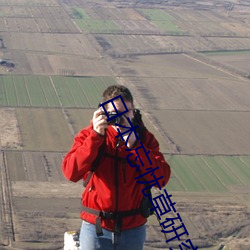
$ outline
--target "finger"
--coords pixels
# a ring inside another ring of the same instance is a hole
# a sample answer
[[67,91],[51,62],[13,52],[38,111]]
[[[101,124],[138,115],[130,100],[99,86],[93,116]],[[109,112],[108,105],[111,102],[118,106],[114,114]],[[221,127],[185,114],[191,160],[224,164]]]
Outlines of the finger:
[[108,124],[106,120],[101,119],[101,120],[96,121],[95,126],[98,127],[99,125],[99,127],[103,126],[107,126]]
[[99,116],[103,113],[102,111],[98,109],[98,110],[95,111],[93,115],[93,118],[97,118]]
[[103,112],[104,112],[104,110],[102,106],[100,106],[99,109],[100,110]]
[[101,120],[106,120],[107,118],[105,115],[98,112],[99,113],[95,113],[93,117],[93,122],[95,122]]
[[100,115],[94,120],[99,121],[107,121],[107,117],[104,115]]

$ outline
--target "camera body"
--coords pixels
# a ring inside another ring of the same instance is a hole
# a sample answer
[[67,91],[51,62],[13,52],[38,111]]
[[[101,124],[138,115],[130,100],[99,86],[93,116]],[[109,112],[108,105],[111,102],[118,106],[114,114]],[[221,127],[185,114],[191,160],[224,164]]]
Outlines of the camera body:
[[[111,119],[113,120],[108,121],[108,125],[115,125],[115,123],[120,124],[121,124],[125,121],[122,119],[124,119],[122,115],[121,116],[117,116],[117,113],[115,112],[108,112],[108,115],[110,119]],[[115,117],[114,119],[111,118]]]
[[[120,115],[113,111],[114,112],[107,112],[108,115],[107,120],[109,116],[109,119],[112,119],[108,121],[108,125],[113,125],[117,124],[121,125],[124,121],[124,119],[125,119],[123,115]],[[99,104],[98,107],[98,109],[102,109],[102,110],[103,111],[103,109],[101,106],[101,104]],[[104,113],[106,112],[102,112],[101,115],[105,115],[106,117],[106,113]],[[116,118],[113,118],[114,117]]]

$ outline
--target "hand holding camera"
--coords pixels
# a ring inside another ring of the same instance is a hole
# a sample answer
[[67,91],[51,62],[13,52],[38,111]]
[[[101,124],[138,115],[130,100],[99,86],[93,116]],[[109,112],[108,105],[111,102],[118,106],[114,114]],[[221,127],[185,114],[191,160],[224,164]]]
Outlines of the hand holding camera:
[[106,134],[105,133],[105,130],[108,126],[107,118],[102,108],[100,108],[94,112],[93,117],[93,129],[98,133],[102,135]]
[[[113,126],[118,132],[118,128],[121,132],[125,132],[130,126],[126,116],[124,115],[117,116],[117,112],[111,111],[107,112],[110,119],[111,120],[107,121],[107,117],[102,107],[99,108],[99,109],[94,112],[93,119],[93,129],[98,133],[102,135],[104,135],[108,125],[109,125]],[[123,135],[123,139],[128,142],[127,143],[127,147],[132,148],[136,142],[136,138],[134,134],[135,133],[129,133],[130,132],[128,129],[128,133],[127,133]],[[116,124],[122,125],[125,127],[116,126]]]

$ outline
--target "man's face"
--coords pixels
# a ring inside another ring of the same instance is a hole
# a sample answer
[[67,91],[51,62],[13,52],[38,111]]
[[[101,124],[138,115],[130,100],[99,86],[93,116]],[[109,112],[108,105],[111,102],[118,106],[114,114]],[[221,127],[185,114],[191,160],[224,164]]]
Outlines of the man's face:
[[[128,111],[127,112],[123,114],[123,123],[119,125],[128,126],[129,126],[129,124],[126,118],[127,116],[132,122],[132,120],[134,116],[134,108],[132,103],[128,101],[124,101],[126,107],[123,104],[121,100],[116,100],[113,102],[118,112],[121,113],[125,111],[127,106]],[[111,103],[108,103],[106,109],[107,112],[116,112],[115,109]],[[112,127],[116,129],[116,131],[118,127],[120,131],[126,130],[128,129],[117,126],[113,125],[112,125]]]

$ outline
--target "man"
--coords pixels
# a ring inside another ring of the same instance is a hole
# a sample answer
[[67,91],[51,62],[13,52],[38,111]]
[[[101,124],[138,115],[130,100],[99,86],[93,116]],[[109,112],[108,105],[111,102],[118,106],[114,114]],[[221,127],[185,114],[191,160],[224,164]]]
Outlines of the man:
[[[82,250],[109,250],[113,249],[120,250],[142,250],[146,237],[146,218],[141,212],[142,201],[145,196],[147,189],[144,184],[138,183],[135,178],[140,175],[144,175],[140,179],[148,182],[152,187],[152,174],[163,185],[167,184],[170,177],[170,168],[159,149],[159,144],[153,135],[142,124],[144,129],[143,138],[138,138],[138,134],[126,132],[131,124],[130,122],[135,120],[135,112],[132,95],[128,89],[121,85],[114,85],[109,87],[104,91],[103,95],[101,108],[94,112],[91,125],[81,131],[75,138],[74,143],[71,149],[64,158],[62,166],[63,172],[66,178],[74,182],[84,179],[89,179],[88,183],[82,195],[82,199],[83,211],[81,212],[82,224],[80,235],[80,245]],[[110,112],[114,112],[122,117],[120,124],[110,124],[107,119]],[[94,171],[91,174],[92,165],[96,165],[96,159],[101,156]],[[157,167],[157,170],[150,174],[146,173],[151,169]],[[141,166],[137,165],[141,161]],[[158,186],[155,182],[153,186]]]

